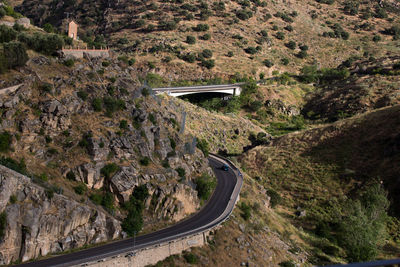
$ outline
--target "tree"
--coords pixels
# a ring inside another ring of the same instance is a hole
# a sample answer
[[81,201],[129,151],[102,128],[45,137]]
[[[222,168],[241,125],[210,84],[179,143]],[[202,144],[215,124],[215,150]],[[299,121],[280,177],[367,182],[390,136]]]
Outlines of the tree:
[[274,63],[267,59],[266,58],[263,62],[264,65],[269,68],[273,66],[274,64]]
[[8,68],[12,68],[24,66],[25,64],[28,60],[28,56],[26,52],[25,46],[22,43],[18,42],[9,42],[11,43],[7,43],[3,44],[3,48],[4,52],[3,52],[5,60],[7,64]]
[[44,24],[43,28],[46,32],[50,33],[54,32],[54,28],[52,24],[48,23],[47,23],[45,24]]
[[196,38],[193,36],[189,36],[191,35],[187,36],[186,41],[186,43],[191,44],[195,44],[196,42]]
[[0,43],[9,42],[15,40],[17,36],[17,32],[15,30],[10,27],[4,25],[0,25]]
[[387,200],[386,193],[380,185],[375,185],[368,188],[361,196],[359,200],[351,200],[346,203],[347,204],[344,209],[345,213],[339,224],[338,239],[339,243],[346,249],[348,259],[353,262],[368,261],[376,257],[378,245],[384,241],[386,232],[387,210],[389,206],[389,201]]
[[201,54],[203,54],[201,55],[205,58],[211,58],[213,56],[213,52],[209,49],[204,49]]
[[127,217],[123,221],[121,226],[124,231],[130,236],[132,236],[137,233],[142,229],[143,223],[143,219],[142,215],[144,208],[144,202],[149,195],[148,190],[146,185],[142,185],[135,188],[128,202],[124,203],[124,206],[128,213]]

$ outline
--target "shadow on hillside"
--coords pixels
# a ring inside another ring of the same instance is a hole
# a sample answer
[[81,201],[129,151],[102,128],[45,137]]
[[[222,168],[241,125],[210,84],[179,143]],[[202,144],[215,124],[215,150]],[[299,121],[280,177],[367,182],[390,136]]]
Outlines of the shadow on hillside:
[[338,174],[342,182],[347,183],[352,179],[359,181],[361,186],[379,182],[383,183],[389,194],[389,198],[391,201],[391,212],[400,218],[400,109],[400,105],[396,107],[372,112],[361,118],[351,119],[342,126],[330,127],[317,138],[323,141],[318,141],[317,145],[311,147],[302,154],[302,156],[311,158],[315,163],[336,164],[339,166]]

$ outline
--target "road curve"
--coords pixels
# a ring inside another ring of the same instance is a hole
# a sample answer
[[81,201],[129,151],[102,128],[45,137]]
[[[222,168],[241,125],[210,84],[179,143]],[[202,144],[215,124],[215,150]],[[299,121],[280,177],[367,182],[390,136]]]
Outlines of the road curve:
[[[226,220],[232,212],[243,182],[241,174],[232,163],[225,161],[230,167],[228,171],[224,171],[220,169],[224,161],[220,158],[212,154],[209,158],[209,163],[213,170],[217,178],[217,185],[213,194],[208,202],[199,212],[188,218],[170,227],[148,234],[136,237],[135,242],[135,250],[170,241],[187,236],[202,232],[215,226]],[[133,251],[133,238],[129,238],[104,245],[68,254],[57,256],[42,260],[21,264],[16,266],[34,267],[55,266],[70,266],[95,261],[125,253]]]

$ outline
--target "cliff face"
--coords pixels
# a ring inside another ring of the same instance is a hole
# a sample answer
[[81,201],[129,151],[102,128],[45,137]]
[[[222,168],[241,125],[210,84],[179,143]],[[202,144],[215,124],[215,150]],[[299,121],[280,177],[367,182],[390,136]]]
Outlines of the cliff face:
[[0,264],[8,264],[19,259],[24,261],[51,253],[56,253],[89,244],[95,244],[119,237],[121,233],[120,222],[95,207],[77,202],[59,194],[49,195],[45,189],[32,183],[31,179],[4,167],[0,165],[0,209],[7,213],[7,224],[4,241],[0,243]]

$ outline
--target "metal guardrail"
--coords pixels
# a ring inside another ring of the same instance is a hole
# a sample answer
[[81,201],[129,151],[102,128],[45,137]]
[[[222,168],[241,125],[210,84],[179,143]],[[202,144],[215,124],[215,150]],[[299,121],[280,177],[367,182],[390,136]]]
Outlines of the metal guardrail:
[[366,262],[357,263],[345,264],[341,264],[325,266],[326,267],[367,267],[394,266],[400,266],[400,259],[393,259],[389,260],[385,260]]

